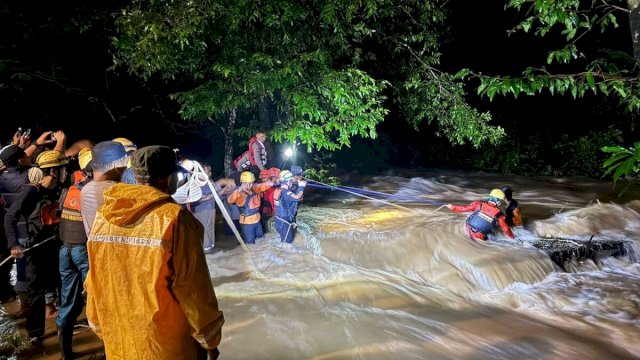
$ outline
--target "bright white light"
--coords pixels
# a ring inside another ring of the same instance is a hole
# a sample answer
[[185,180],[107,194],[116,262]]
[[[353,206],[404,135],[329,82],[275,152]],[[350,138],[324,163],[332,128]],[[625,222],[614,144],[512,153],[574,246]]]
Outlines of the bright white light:
[[291,157],[293,154],[293,149],[291,148],[287,148],[284,153],[284,156],[287,158]]

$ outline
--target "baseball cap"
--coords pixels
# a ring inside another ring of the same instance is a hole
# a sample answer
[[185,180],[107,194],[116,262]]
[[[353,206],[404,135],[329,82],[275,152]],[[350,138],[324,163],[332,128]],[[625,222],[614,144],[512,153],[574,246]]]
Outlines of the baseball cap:
[[110,141],[104,141],[95,145],[91,151],[91,156],[93,163],[102,164],[110,163],[117,160],[121,159],[126,156],[126,152],[124,146],[118,142]]
[[175,152],[170,147],[154,145],[155,146],[147,146],[136,150],[131,157],[131,167],[135,175],[146,177],[153,177],[162,178],[170,175],[176,170],[178,166]]
[[23,149],[16,145],[11,144],[6,146],[0,150],[0,161],[9,166],[14,162],[20,159],[25,155]]

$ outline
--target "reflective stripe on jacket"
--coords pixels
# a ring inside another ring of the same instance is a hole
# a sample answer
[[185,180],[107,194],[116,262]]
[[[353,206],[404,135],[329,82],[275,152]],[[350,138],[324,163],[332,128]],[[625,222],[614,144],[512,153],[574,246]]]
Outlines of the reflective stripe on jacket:
[[88,246],[90,270],[85,285],[87,292],[86,314],[91,327],[104,340],[106,356],[109,360],[126,359],[197,359],[196,342],[205,348],[217,347],[221,339],[221,328],[224,322],[223,314],[219,309],[201,244],[204,234],[203,227],[189,211],[174,203],[168,195],[152,187],[144,185],[115,184],[104,191],[104,204],[97,213],[89,237]]
[[80,199],[81,189],[80,191],[79,185],[85,178],[81,171],[77,171],[73,173],[74,179],[74,184],[63,193],[65,193],[61,199],[62,208],[60,220],[60,237],[63,242],[71,244],[82,244],[86,243],[87,238],[81,214]]

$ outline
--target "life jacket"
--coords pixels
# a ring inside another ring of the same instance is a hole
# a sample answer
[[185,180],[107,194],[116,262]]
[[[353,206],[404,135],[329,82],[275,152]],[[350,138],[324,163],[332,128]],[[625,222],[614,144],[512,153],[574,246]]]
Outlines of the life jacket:
[[272,187],[261,194],[262,199],[261,204],[261,210],[262,214],[268,215],[272,215],[274,212],[274,197],[273,197],[276,189]]
[[60,236],[62,241],[66,243],[77,244],[83,244],[87,242],[87,237],[81,215],[80,198],[81,188],[88,182],[82,171],[77,171],[73,173],[73,185],[67,189],[63,190],[59,201],[62,205],[62,209],[60,223]]
[[485,202],[482,202],[480,209],[471,214],[467,220],[467,224],[471,226],[475,231],[484,233],[486,234],[492,232],[494,226],[498,217],[502,214],[501,210],[497,207],[489,204]]
[[253,149],[253,145],[257,143],[260,148],[260,157],[262,164],[266,164],[267,158],[266,149],[263,143],[259,142],[255,136],[254,135],[249,141],[249,150],[248,148],[249,156],[249,160],[252,166],[253,165],[257,165],[255,157],[254,159]]
[[282,199],[283,191],[290,191],[295,192],[290,188],[286,190],[278,186],[274,193],[274,212],[277,217],[287,221],[295,221],[296,210],[297,208],[297,202],[285,204],[281,201]]
[[241,215],[246,217],[259,213],[260,209],[260,203],[255,204],[252,200],[258,196],[259,195],[252,191],[251,190],[251,194],[244,193],[246,196],[245,202],[243,206],[241,208]]

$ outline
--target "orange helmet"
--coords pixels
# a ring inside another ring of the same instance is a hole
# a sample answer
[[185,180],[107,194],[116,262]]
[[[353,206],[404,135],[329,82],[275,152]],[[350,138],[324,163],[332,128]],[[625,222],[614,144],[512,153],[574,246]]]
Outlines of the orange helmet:
[[277,168],[271,168],[268,170],[269,176],[269,177],[278,178],[280,174],[281,170]]

